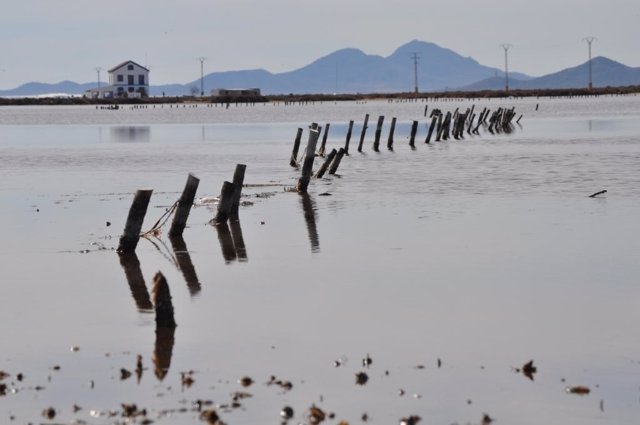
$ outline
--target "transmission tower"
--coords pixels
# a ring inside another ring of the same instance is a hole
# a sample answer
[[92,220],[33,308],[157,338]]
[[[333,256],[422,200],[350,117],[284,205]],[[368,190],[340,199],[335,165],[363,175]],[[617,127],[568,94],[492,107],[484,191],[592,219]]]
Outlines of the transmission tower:
[[415,92],[416,96],[419,92],[418,83],[418,62],[420,57],[419,56],[417,52],[412,52],[412,57],[414,65],[414,82]]
[[102,70],[102,68],[100,67],[96,67],[95,70],[97,73],[98,89],[100,89],[101,85],[100,77],[100,73]]
[[590,37],[586,37],[582,40],[585,41],[588,45],[588,65],[589,75],[588,90],[592,90],[593,86],[592,81],[592,43],[598,39],[596,37],[588,36]]
[[204,83],[203,76],[204,78],[203,69],[204,62],[208,59],[205,57],[200,57],[196,59],[200,62],[201,72],[201,91],[200,95],[203,96],[204,96]]
[[509,88],[509,84],[508,63],[508,50],[513,46],[510,44],[505,43],[500,46],[504,49],[505,61],[505,92],[507,92],[508,94]]

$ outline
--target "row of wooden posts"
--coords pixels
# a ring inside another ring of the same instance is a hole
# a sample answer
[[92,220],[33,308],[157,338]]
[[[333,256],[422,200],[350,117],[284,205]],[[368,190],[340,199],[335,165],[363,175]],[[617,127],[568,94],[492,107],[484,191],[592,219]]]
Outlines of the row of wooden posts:
[[[501,107],[492,112],[484,107],[479,115],[474,113],[475,105],[463,112],[457,110],[444,114],[438,109],[432,109],[430,116],[431,120],[425,141],[428,145],[435,133],[435,142],[445,141],[452,137],[457,140],[464,139],[464,133],[471,135],[479,135],[480,126],[484,125],[491,134],[500,133],[510,133],[513,126],[512,122],[516,115],[515,107],[509,109]],[[309,129],[309,136],[306,148],[301,161],[297,160],[303,132],[302,128],[298,127],[290,159],[290,165],[297,168],[302,161],[302,174],[296,186],[297,191],[301,193],[306,192],[311,178],[313,174],[312,169],[315,156],[324,157],[326,152],[326,144],[330,127],[330,122],[325,125],[321,143],[316,154],[316,149],[322,128],[316,123],[312,123]],[[344,155],[348,155],[354,122],[350,119],[344,146],[338,149],[332,149],[315,175],[316,178],[322,178],[327,171],[331,174],[335,174]],[[376,127],[373,145],[373,150],[379,153],[381,136],[385,117],[381,115],[378,119]],[[364,119],[357,150],[362,152],[370,115],[366,114]],[[387,143],[387,149],[393,150],[396,117],[392,117]],[[419,123],[416,119],[412,122],[409,140],[409,146],[415,149],[415,140]],[[522,115],[515,121],[518,125]],[[425,106],[425,117],[427,114],[427,106]]]
[[[137,246],[141,233],[143,223],[153,190],[137,190],[129,212],[123,234],[120,238],[117,252],[124,254],[134,252]],[[243,183],[246,169],[246,164],[237,164],[232,182],[227,181],[223,183],[215,217],[210,222],[215,225],[225,224],[229,219],[237,220]],[[189,173],[185,187],[180,198],[175,204],[175,214],[169,232],[169,237],[181,237],[194,201],[199,182],[198,178]]]

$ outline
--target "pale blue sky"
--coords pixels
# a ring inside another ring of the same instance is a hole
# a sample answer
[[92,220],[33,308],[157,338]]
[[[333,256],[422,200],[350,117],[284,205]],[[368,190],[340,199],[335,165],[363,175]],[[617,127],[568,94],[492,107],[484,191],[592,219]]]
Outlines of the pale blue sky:
[[[510,70],[540,75],[584,62],[587,58],[587,45],[580,40],[589,35],[599,38],[593,45],[593,56],[603,55],[631,66],[640,66],[640,0],[456,0],[447,2],[427,0],[179,0],[113,0],[106,2],[87,0],[4,0],[0,14],[0,89],[8,89],[29,81],[56,82],[67,79],[79,82],[96,81],[95,66],[107,69],[127,59],[151,66],[151,84],[184,83],[200,78],[198,56],[206,56],[205,72],[260,68],[278,72],[299,68],[319,57],[345,47],[356,47],[370,54],[388,55],[400,45],[414,39],[429,41],[471,57],[488,66],[503,67],[502,43],[513,44],[509,56]],[[106,71],[101,74],[102,81],[106,80]]]

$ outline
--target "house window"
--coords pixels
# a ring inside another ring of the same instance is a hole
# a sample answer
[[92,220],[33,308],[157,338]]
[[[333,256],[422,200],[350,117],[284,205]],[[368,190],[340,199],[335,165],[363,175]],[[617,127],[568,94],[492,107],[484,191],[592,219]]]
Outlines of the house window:
[[118,82],[122,82],[124,81],[123,76],[124,75],[118,74],[117,76],[117,80]]
[[134,85],[134,76],[132,75],[128,75],[128,85]]
[[133,70],[134,68],[135,67],[131,64],[129,64],[127,68],[129,70]]
[[130,93],[134,92],[134,88],[132,87],[128,87],[128,92]]
[[141,85],[145,85],[145,76],[141,74],[142,75],[138,75],[138,84]]

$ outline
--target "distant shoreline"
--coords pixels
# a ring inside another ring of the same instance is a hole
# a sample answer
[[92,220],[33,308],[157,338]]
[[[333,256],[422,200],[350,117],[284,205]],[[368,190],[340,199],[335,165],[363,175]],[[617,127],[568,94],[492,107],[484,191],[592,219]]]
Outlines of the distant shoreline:
[[213,97],[209,96],[201,97],[188,96],[154,97],[132,99],[124,98],[108,100],[100,100],[83,97],[76,97],[0,98],[0,106],[17,105],[129,105],[192,103],[206,103],[221,104],[284,102],[289,103],[306,102],[377,100],[386,99],[413,100],[448,99],[522,98],[529,97],[583,97],[609,95],[624,95],[640,93],[640,86],[628,86],[626,87],[610,87],[589,89],[585,88],[563,89],[543,89],[527,90],[515,89],[508,92],[501,90],[427,92],[415,94],[410,92],[396,93],[342,94],[305,94],[271,95],[252,97]]

